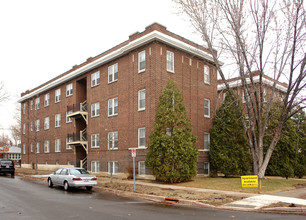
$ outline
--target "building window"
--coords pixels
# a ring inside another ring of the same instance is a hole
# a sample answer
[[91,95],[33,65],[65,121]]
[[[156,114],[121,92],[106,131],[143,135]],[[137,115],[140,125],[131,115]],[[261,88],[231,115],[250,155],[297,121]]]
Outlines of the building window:
[[208,162],[204,162],[204,175],[209,175],[210,171],[210,163]]
[[61,89],[57,89],[56,91],[55,89],[55,103],[57,103],[61,101]]
[[36,144],[36,153],[40,153],[40,145],[38,141]]
[[31,120],[30,125],[30,131],[33,131],[33,122]]
[[33,144],[31,142],[30,147],[30,152],[33,152]]
[[167,71],[172,72],[174,72],[174,54],[173,52],[167,51]]
[[114,99],[109,99],[108,102],[108,116],[111,116],[118,115],[118,98],[112,98]]
[[146,67],[146,56],[145,51],[141,51],[143,52],[138,53],[138,71],[139,73],[145,71]]
[[61,115],[60,114],[56,114],[55,117],[55,128],[56,128],[60,127],[61,119]]
[[100,135],[98,134],[94,134],[92,135],[91,136],[91,148],[99,148],[100,146]]
[[66,123],[71,123],[72,122],[72,118],[71,117],[67,117],[67,115],[71,114],[73,111],[72,110],[68,110],[70,111],[66,112]]
[[210,84],[210,67],[206,65],[204,65],[204,83],[209,84]]
[[44,130],[50,129],[49,128],[50,126],[49,121],[49,117],[45,117],[47,118],[44,118]]
[[115,132],[109,132],[108,135],[108,148],[109,150],[113,150],[118,149],[118,133],[117,131]]
[[36,131],[38,132],[40,129],[40,120],[36,120],[35,123]]
[[145,171],[145,161],[139,161],[138,164],[138,175],[140,176],[144,176],[146,174]]
[[73,142],[73,137],[67,137],[66,140],[66,148],[67,150],[72,149],[71,145],[70,145],[67,143]]
[[110,161],[109,163],[108,161],[108,173],[111,174],[111,173],[114,174],[118,174],[118,162],[114,161]]
[[56,139],[55,142],[55,152],[61,152],[61,140],[60,139]]
[[95,117],[100,115],[100,103],[95,103],[91,105],[91,117]]
[[23,144],[23,154],[26,154],[26,146],[27,145]]
[[26,132],[26,124],[24,122],[23,127],[23,134],[27,133]]
[[30,110],[33,110],[33,100],[31,100],[30,103]]
[[35,101],[35,110],[38,110],[39,108],[40,102],[40,98],[36,98]]
[[209,151],[210,149],[210,133],[204,133],[204,150]]
[[139,128],[138,131],[138,148],[145,148],[145,140],[146,142],[145,137],[145,128]]
[[50,101],[50,97],[49,93],[47,94],[45,94],[44,99],[44,104],[45,108],[47,106],[49,106]]
[[145,110],[145,105],[146,91],[144,88],[143,90],[139,90],[138,93],[138,109],[139,111],[144,110]]
[[91,172],[96,173],[100,172],[100,162],[98,161],[91,161]]
[[66,86],[66,97],[71,96],[73,93],[73,84],[71,83],[67,85]]
[[44,153],[49,153],[49,142],[47,139],[44,143]]
[[204,117],[210,117],[210,100],[208,99],[204,99]]
[[118,63],[115,64],[108,67],[108,83],[110,83],[118,80]]
[[98,71],[92,74],[91,75],[91,87],[92,87],[96,86],[100,84],[100,71]]

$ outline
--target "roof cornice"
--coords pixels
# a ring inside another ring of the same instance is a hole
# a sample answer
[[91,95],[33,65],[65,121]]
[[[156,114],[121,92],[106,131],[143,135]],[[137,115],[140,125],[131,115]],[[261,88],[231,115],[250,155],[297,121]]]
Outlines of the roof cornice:
[[[241,79],[237,80],[236,80],[229,82],[228,81],[230,88],[232,88],[243,86],[242,85]],[[267,85],[272,87],[274,82],[271,80],[264,78],[262,78],[262,82]],[[277,83],[275,88],[283,92],[287,92],[287,88]],[[217,89],[218,91],[222,91],[222,90],[226,89],[226,87],[225,83],[217,85]],[[254,83],[258,83],[260,79],[259,80],[259,76],[254,76],[253,79]],[[251,81],[248,77],[246,80],[247,85],[251,83]]]
[[[130,42],[126,45],[87,64],[45,85],[21,97],[18,101],[20,103],[26,100],[34,97],[48,90],[66,82],[104,64],[124,55],[133,50],[144,45],[156,40],[176,48],[184,51],[206,60],[210,62],[214,63],[213,57],[208,53],[175,38],[155,30],[135,40]],[[218,62],[222,65],[224,63]]]

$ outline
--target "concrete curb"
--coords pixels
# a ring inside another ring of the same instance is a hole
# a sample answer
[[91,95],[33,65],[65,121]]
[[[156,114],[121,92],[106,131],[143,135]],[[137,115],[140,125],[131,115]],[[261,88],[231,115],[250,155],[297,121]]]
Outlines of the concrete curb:
[[[263,212],[289,214],[295,214],[306,215],[306,207],[279,207],[267,208],[263,207],[259,209],[250,208],[230,207],[222,205],[223,206],[215,206],[198,201],[193,200],[179,199],[175,199],[178,201],[174,203],[167,203],[166,201],[166,197],[162,196],[143,194],[132,192],[108,188],[100,186],[96,186],[95,189],[116,194],[116,195],[126,197],[134,197],[151,201],[156,202],[167,204],[184,205],[200,208],[207,208],[225,210],[237,211],[250,212]],[[17,176],[19,176],[23,178],[34,179],[38,181],[45,182],[47,182],[42,179],[42,177],[38,178],[34,176],[36,175],[31,175],[17,174]]]

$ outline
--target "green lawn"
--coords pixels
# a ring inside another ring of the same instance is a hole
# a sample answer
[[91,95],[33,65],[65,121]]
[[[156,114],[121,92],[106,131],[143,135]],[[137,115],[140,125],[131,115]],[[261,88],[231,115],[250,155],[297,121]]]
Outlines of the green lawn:
[[[185,186],[199,188],[214,189],[218,190],[233,191],[251,193],[258,193],[258,188],[242,188],[240,178],[224,178],[220,177],[214,178],[205,178],[197,177],[191,181],[183,183],[175,184],[181,186]],[[262,180],[262,186],[261,193],[270,193],[294,189],[297,184],[302,184],[306,187],[306,180],[304,179],[301,180],[297,179],[289,179],[287,180],[283,178],[275,177],[268,177]]]

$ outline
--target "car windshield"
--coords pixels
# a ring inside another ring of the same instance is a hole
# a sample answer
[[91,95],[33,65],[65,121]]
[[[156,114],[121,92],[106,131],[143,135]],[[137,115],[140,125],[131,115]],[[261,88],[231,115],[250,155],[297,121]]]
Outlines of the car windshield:
[[2,163],[0,164],[5,165],[12,165],[14,163],[11,161],[4,160],[0,162]]
[[70,174],[73,175],[85,174],[89,174],[86,170],[82,169],[70,169]]

